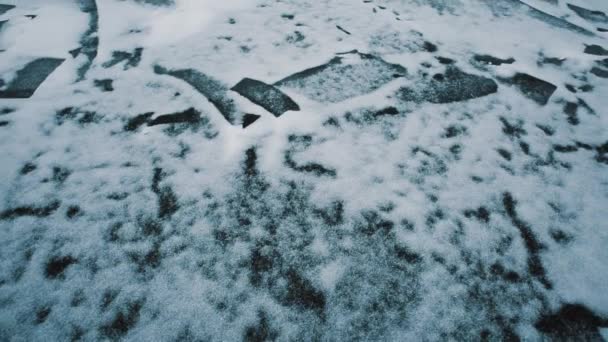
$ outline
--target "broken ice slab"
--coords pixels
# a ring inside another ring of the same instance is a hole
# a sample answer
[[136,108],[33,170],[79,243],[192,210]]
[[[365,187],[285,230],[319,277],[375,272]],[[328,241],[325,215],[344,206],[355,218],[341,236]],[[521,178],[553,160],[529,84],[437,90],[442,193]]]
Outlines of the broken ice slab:
[[32,96],[37,89],[55,69],[63,63],[64,59],[52,58],[40,58],[26,64],[22,69],[20,69],[16,74],[12,81],[10,81],[6,88],[0,91],[0,98],[28,98]]
[[203,73],[193,69],[189,69],[169,70],[158,65],[154,67],[155,73],[161,75],[168,75],[182,80],[189,84],[210,101],[218,110],[227,121],[232,124],[237,124],[237,120],[241,115],[234,101],[230,96],[228,87],[219,81]]
[[555,85],[525,73],[516,73],[514,76],[508,79],[504,79],[502,80],[517,87],[525,96],[541,105],[546,105],[549,99],[557,88]]
[[407,72],[403,66],[389,63],[378,57],[353,51],[335,57],[325,64],[296,73],[273,84],[281,89],[288,89],[300,93],[313,100],[323,103],[336,103],[372,92],[396,78],[405,76]]
[[449,66],[444,74],[436,74],[430,80],[423,82],[421,86],[415,88],[405,87],[400,89],[398,95],[401,100],[405,101],[439,103],[439,104],[457,102],[468,100],[485,96],[497,92],[498,87],[495,81],[489,78],[472,74],[468,74],[453,66]]
[[231,89],[248,99],[252,102],[262,107],[272,114],[276,117],[280,117],[284,113],[291,110],[296,111],[300,110],[299,106],[288,96],[275,87],[260,81],[248,78],[245,78]]
[[571,4],[567,4],[568,8],[569,8],[582,18],[588,21],[602,23],[608,23],[608,17],[605,13],[601,11],[591,10],[578,6]]
[[16,7],[13,5],[4,4],[0,4],[0,15],[2,15],[12,9]]
[[252,114],[245,114],[243,117],[242,124],[242,128],[246,128],[254,123],[261,117],[260,115]]

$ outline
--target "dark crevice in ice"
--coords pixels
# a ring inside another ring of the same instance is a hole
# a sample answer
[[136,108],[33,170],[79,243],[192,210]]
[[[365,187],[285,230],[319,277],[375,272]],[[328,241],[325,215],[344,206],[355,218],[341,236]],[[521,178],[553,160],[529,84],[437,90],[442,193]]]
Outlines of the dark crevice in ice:
[[299,136],[297,135],[289,135],[289,141],[290,147],[285,151],[284,160],[285,165],[295,171],[303,173],[309,173],[319,177],[324,176],[335,178],[337,175],[336,169],[328,168],[318,163],[312,162],[301,164],[297,163],[293,157],[295,153],[303,151],[312,145],[312,137],[308,135]]
[[507,215],[510,219],[512,224],[518,229],[523,240],[528,253],[528,271],[533,276],[547,289],[552,289],[553,286],[546,276],[546,270],[545,270],[541,260],[540,253],[543,248],[542,244],[537,239],[531,228],[527,223],[520,219],[516,210],[517,202],[510,192],[505,192],[502,197],[503,205]]
[[60,206],[61,202],[59,201],[54,201],[44,206],[38,206],[40,207],[32,206],[22,206],[6,210],[0,213],[0,219],[3,220],[10,219],[14,219],[20,217],[28,216],[37,217],[47,217],[53,214]]
[[96,0],[79,0],[79,3],[81,10],[89,15],[88,29],[87,30],[80,39],[80,47],[77,52],[72,53],[73,56],[77,55],[81,53],[85,55],[86,61],[77,69],[77,82],[85,79],[87,73],[93,64],[94,61],[98,54],[99,40],[98,32],[99,28],[99,15]]

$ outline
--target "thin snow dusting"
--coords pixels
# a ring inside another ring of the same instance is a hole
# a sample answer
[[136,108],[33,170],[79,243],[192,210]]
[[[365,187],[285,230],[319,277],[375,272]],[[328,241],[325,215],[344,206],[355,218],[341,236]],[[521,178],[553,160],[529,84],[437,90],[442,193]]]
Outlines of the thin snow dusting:
[[597,0],[0,0],[0,197],[0,341],[490,341],[607,341],[608,317],[608,4]]

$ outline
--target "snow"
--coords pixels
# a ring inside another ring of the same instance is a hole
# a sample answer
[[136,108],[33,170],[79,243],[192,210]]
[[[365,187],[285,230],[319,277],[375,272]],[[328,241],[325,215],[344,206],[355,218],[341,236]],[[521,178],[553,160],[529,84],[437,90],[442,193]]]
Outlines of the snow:
[[[528,341],[570,333],[607,339],[605,321],[608,316],[608,211],[608,156],[607,81],[588,72],[604,58],[583,53],[586,44],[608,46],[607,35],[569,9],[567,3],[608,12],[604,0],[557,1],[527,0],[522,2],[594,33],[590,36],[537,18],[516,1],[375,0],[371,1],[177,0],[159,5],[153,1],[96,0],[99,18],[97,54],[84,80],[75,82],[84,57],[71,55],[91,23],[76,1],[4,0],[17,6],[0,17],[8,22],[0,36],[0,79],[8,83],[29,60],[46,57],[67,59],[28,99],[0,99],[0,218],[0,340],[219,340],[448,340],[507,339],[515,335]],[[273,85],[301,107],[277,117],[232,91],[228,95],[240,113],[260,114],[261,118],[245,129],[224,119],[213,101],[179,78],[155,73],[155,65],[171,70],[194,69],[230,88],[246,77]],[[405,88],[419,89],[452,68],[497,82],[497,92],[450,103],[403,99],[398,93]],[[605,322],[565,321],[576,329],[540,331],[536,323],[568,304],[583,305]],[[558,86],[545,106],[534,102],[505,80],[521,72]],[[201,114],[200,121],[123,129],[130,119],[148,112],[151,119],[193,108]],[[284,86],[278,81],[338,58],[343,63]],[[129,60],[104,68],[116,52],[131,54],[142,47],[141,61]],[[472,60],[479,53],[516,61],[511,64],[483,65]],[[93,81],[112,79],[114,91],[102,92]],[[567,103],[577,103],[576,123],[563,111]],[[565,59],[560,66],[542,61],[552,57]],[[406,69],[394,78],[390,63]],[[452,58],[454,65],[448,67],[436,57]],[[360,57],[374,55],[373,63]]]

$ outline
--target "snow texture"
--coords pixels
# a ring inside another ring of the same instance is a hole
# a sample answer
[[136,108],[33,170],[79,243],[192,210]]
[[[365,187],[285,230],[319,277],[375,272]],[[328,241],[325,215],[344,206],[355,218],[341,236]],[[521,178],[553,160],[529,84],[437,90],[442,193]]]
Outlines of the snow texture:
[[599,0],[2,0],[0,6],[0,247],[0,341],[481,341],[605,340],[608,335],[608,78],[608,1]]

